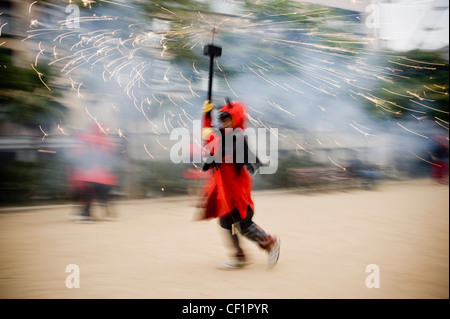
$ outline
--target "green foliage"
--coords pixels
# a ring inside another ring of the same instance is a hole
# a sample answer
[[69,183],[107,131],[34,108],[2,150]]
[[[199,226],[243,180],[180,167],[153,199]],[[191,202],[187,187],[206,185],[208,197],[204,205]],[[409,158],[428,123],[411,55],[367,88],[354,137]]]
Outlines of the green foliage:
[[9,163],[2,163],[2,166],[0,170],[0,202],[6,204],[29,200],[33,193],[36,182],[38,177],[37,166],[35,163],[21,162],[11,162]]
[[[21,124],[25,126],[39,130],[38,126],[42,125],[43,127],[54,126],[63,120],[68,111],[66,107],[57,101],[60,94],[60,90],[56,85],[49,89],[44,85],[50,85],[52,78],[51,73],[49,68],[44,66],[35,67],[25,68],[14,65],[9,51],[5,49],[0,48],[0,83],[2,83],[0,90],[0,122],[11,122]],[[41,76],[42,80],[38,77]]]
[[143,3],[148,13],[152,16],[157,16],[168,20],[177,19],[183,18],[183,13],[189,14],[193,11],[206,11],[209,9],[209,5],[206,2],[193,0],[152,0]]
[[[71,0],[66,2],[67,5],[72,4],[76,5],[82,10],[89,10],[97,6],[109,5],[110,3],[109,1],[95,0]],[[38,4],[38,5],[42,5],[47,3],[50,4],[57,5],[61,5],[61,0],[40,0]]]
[[449,121],[449,97],[448,93],[449,83],[449,63],[437,52],[414,50],[403,55],[395,56],[389,55],[385,57],[387,66],[394,73],[388,78],[384,77],[380,79],[376,87],[372,90],[371,95],[375,98],[365,102],[366,106],[375,117],[388,118],[401,118],[412,115],[419,117],[437,117],[447,122]]
[[45,162],[42,161],[36,162],[12,161],[2,162],[0,170],[0,203],[5,205],[12,204],[18,204],[25,205],[37,203],[43,199],[59,199],[66,200],[70,198],[69,194],[66,171],[64,162],[53,161]]

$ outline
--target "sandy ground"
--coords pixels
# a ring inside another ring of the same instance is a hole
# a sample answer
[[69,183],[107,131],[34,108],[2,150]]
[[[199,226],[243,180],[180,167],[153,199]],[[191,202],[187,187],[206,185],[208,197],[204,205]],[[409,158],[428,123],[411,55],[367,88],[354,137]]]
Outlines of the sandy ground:
[[[199,222],[191,220],[195,211],[188,198],[178,198],[114,203],[119,217],[118,221],[102,221],[92,224],[78,224],[68,219],[74,211],[74,207],[56,207],[25,211],[3,211],[0,215],[0,298],[15,299],[40,298],[66,298],[203,299],[233,298],[308,299],[449,298],[449,186],[436,185],[427,180],[416,180],[382,184],[373,191],[361,190],[335,191],[326,193],[304,194],[293,192],[262,192],[254,194],[256,209],[254,221],[269,232],[280,236],[282,243],[279,263],[271,270],[266,269],[267,255],[250,241],[241,241],[253,263],[244,269],[229,271],[218,269],[217,265],[227,257],[229,249],[216,220]],[[74,274],[65,270],[70,263],[79,266],[80,288],[66,288],[66,278]],[[380,288],[367,288],[366,279],[378,273],[365,267],[373,264],[378,266]]]

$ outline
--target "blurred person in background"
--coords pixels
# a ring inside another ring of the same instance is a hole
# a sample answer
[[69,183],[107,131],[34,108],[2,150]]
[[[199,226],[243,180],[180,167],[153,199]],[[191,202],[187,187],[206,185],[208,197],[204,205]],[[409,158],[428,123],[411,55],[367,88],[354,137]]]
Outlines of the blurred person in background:
[[[247,257],[239,244],[238,232],[246,238],[254,242],[268,254],[268,268],[274,267],[278,260],[280,251],[280,240],[278,236],[272,236],[252,221],[254,213],[254,205],[251,195],[251,176],[248,172],[253,173],[262,165],[256,157],[254,163],[249,162],[249,152],[247,143],[243,134],[235,133],[245,129],[245,109],[242,103],[228,101],[219,111],[220,131],[214,130],[212,126],[212,118],[211,114],[214,106],[207,100],[203,107],[203,139],[209,141],[206,145],[208,159],[203,166],[203,171],[212,171],[211,178],[206,181],[201,204],[201,215],[199,219],[219,218],[220,226],[224,229],[234,248],[234,257],[219,268],[230,269],[242,268],[248,264]],[[240,163],[236,159],[236,139],[243,139],[240,144],[244,146],[244,162]],[[232,145],[226,145],[226,134],[237,134]],[[210,160],[216,159],[221,156],[221,161]]]
[[112,188],[118,184],[117,177],[114,171],[117,149],[116,145],[109,140],[106,133],[99,124],[94,123],[87,132],[78,134],[78,145],[74,148],[72,158],[72,167],[70,177],[71,184],[78,194],[77,198],[81,201],[82,209],[78,222],[93,222],[92,210],[92,205],[95,200],[101,205],[105,213],[105,219],[115,219],[109,200],[109,194]]
[[375,166],[370,165],[361,159],[361,155],[357,151],[353,150],[351,153],[351,159],[347,168],[346,168],[349,173],[354,177],[362,180],[363,187],[367,189],[371,189],[375,186],[377,181],[382,177],[380,172],[376,170]]
[[449,170],[449,143],[448,139],[442,136],[435,136],[433,146],[430,152],[431,160],[432,161],[431,174],[432,179],[437,183],[442,184],[448,184],[449,173],[448,168]]

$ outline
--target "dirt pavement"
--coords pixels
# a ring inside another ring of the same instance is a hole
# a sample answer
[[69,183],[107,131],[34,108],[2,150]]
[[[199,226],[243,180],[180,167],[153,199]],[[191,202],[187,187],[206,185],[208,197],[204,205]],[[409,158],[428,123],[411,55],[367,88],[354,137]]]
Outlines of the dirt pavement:
[[[248,268],[231,271],[220,270],[215,266],[227,257],[229,250],[216,220],[197,222],[191,221],[195,210],[188,198],[180,198],[122,202],[114,204],[120,220],[114,221],[102,221],[92,224],[78,224],[68,219],[74,207],[61,207],[0,213],[0,298],[130,298],[169,299],[266,298],[270,299],[387,298],[449,298],[449,186],[434,185],[428,179],[382,184],[375,190],[353,190],[311,194],[301,194],[293,192],[262,192],[254,194],[255,222],[271,233],[280,235],[282,244],[279,263],[271,270],[266,269],[266,254],[251,242],[241,240],[253,262]],[[66,278],[74,273],[65,270],[72,263],[79,267],[80,288],[66,288]],[[379,273],[379,288],[368,288],[365,280],[369,277],[374,284]],[[376,265],[379,272],[371,268],[366,270],[367,265]]]

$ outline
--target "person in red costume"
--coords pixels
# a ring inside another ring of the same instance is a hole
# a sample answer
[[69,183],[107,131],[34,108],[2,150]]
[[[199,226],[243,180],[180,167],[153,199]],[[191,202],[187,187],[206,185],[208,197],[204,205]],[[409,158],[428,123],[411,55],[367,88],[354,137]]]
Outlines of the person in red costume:
[[273,267],[278,261],[280,250],[280,240],[278,236],[272,236],[267,233],[252,220],[254,215],[254,205],[251,194],[252,182],[250,173],[255,173],[261,165],[257,157],[250,152],[243,133],[246,123],[244,103],[230,101],[220,109],[218,117],[221,125],[220,130],[212,128],[212,118],[211,114],[214,106],[207,100],[203,107],[203,138],[206,142],[207,155],[202,170],[212,172],[211,177],[205,185],[200,207],[202,212],[201,219],[219,218],[220,226],[225,229],[235,250],[233,258],[222,266],[226,268],[241,268],[248,264],[247,258],[239,243],[238,232],[246,238],[254,242],[268,253],[268,268]]
[[81,215],[79,219],[83,222],[92,222],[91,209],[92,204],[95,199],[102,205],[106,213],[106,218],[110,219],[114,218],[109,203],[109,193],[112,187],[118,184],[117,177],[113,170],[117,149],[115,144],[108,140],[106,134],[98,123],[94,123],[86,133],[80,133],[78,136],[79,143],[75,148],[73,154],[73,166],[71,174],[72,181],[78,188],[83,206]]

